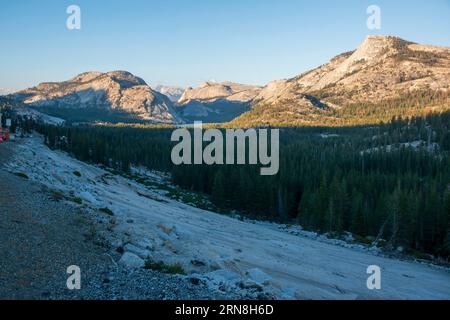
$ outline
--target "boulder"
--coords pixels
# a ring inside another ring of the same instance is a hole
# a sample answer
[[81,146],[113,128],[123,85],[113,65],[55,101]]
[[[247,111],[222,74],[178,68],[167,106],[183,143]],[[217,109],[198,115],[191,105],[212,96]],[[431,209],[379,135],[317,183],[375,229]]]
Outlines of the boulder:
[[134,269],[143,268],[145,264],[144,260],[135,254],[134,254],[130,252],[125,252],[119,261],[119,264],[125,267],[130,269]]

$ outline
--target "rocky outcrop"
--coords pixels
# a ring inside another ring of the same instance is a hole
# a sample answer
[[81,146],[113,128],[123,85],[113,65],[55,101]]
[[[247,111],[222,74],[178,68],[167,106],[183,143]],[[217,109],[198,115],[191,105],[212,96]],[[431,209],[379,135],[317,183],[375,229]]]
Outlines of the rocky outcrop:
[[134,269],[143,268],[145,264],[144,260],[142,259],[138,256],[134,254],[129,252],[125,252],[122,256],[118,263],[123,266],[127,268]]

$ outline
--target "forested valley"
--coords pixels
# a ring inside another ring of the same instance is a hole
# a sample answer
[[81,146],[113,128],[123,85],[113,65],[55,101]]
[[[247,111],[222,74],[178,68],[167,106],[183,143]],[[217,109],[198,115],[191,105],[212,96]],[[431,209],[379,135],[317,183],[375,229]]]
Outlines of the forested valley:
[[448,260],[450,256],[450,112],[402,119],[394,118],[389,123],[373,126],[288,128],[280,129],[280,170],[277,176],[260,176],[259,166],[245,165],[188,165],[174,166],[170,159],[171,147],[170,136],[174,128],[139,125],[83,126],[53,126],[22,119],[22,126],[34,129],[44,135],[46,144],[51,148],[65,150],[80,160],[96,164],[101,164],[120,171],[129,171],[131,166],[144,166],[150,169],[171,173],[173,183],[186,189],[207,194],[219,212],[227,213],[236,212],[247,217],[286,223],[297,223],[306,229],[326,233],[338,237],[348,230],[360,241],[391,249],[403,248],[409,254],[420,256],[433,255]]

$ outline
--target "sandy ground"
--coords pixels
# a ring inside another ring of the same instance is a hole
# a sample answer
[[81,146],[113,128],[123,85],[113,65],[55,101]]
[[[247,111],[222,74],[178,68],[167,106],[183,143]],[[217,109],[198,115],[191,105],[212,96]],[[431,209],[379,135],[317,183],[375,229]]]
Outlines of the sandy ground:
[[[113,242],[144,259],[161,260],[167,263],[181,263],[186,271],[202,280],[211,287],[231,292],[243,287],[257,287],[271,296],[281,299],[450,299],[450,273],[448,269],[412,262],[400,261],[383,257],[361,248],[347,248],[283,231],[275,224],[242,221],[189,206],[165,197],[163,193],[119,176],[115,176],[97,167],[80,162],[59,151],[52,151],[43,145],[40,138],[33,138],[18,144],[14,161],[7,166],[10,172],[25,172],[31,179],[61,192],[83,199],[83,207],[93,211],[106,207],[114,211]],[[365,284],[369,275],[365,272],[370,264],[381,267],[381,290],[369,290]],[[74,171],[81,172],[81,177],[74,175]]]

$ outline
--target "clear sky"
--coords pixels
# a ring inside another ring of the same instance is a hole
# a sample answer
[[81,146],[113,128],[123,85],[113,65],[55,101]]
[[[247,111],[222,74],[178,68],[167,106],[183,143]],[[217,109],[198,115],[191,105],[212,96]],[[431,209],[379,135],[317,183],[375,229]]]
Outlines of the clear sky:
[[[126,1],[108,0],[1,0],[0,5],[0,88],[19,89],[35,85],[40,82],[66,80],[84,71],[96,70],[100,71],[127,70],[144,79],[151,85],[162,84],[185,86],[195,86],[204,81],[213,80],[219,81],[230,80],[243,83],[264,84],[272,80],[287,78],[327,62],[332,57],[340,53],[355,49],[368,34],[396,35],[415,42],[438,45],[450,46],[450,0],[227,0],[130,0]],[[382,30],[370,30],[366,27],[367,7],[372,4],[381,7]],[[66,29],[67,7],[76,3],[81,9],[81,30],[70,30]]]

